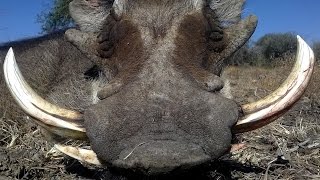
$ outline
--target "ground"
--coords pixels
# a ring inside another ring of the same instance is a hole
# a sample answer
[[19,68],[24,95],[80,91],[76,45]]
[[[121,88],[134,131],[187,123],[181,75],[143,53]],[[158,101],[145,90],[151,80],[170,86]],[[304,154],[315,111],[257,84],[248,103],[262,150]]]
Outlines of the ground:
[[[200,179],[291,179],[320,179],[320,92],[318,88],[320,84],[320,66],[317,65],[312,81],[304,97],[287,113],[276,121],[261,129],[238,135],[234,139],[234,143],[240,144],[242,148],[226,155],[218,161],[204,167],[205,170],[198,169],[191,173],[193,177],[198,172]],[[128,177],[111,174],[106,170],[83,165],[77,161],[64,156],[53,148],[53,143],[45,141],[38,126],[22,115],[19,119],[13,120],[2,117],[0,121],[0,179],[118,179],[128,179]],[[233,97],[241,104],[259,99],[274,90],[286,77],[293,63],[289,60],[284,62],[276,64],[271,67],[234,66],[228,67],[225,71],[225,75],[229,77]],[[147,178],[137,177],[141,179],[149,179]]]

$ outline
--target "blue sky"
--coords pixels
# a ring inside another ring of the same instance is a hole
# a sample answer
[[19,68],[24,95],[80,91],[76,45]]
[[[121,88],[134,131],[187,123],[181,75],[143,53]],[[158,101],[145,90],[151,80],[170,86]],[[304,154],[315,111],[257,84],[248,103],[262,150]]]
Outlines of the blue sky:
[[259,22],[258,27],[254,35],[253,34],[253,39],[256,39],[267,33],[289,32],[293,32],[299,34],[305,39],[310,42],[315,41],[315,40],[320,41],[320,0],[247,0],[247,5],[245,9],[245,14],[254,14],[258,16]]
[[[245,14],[254,14],[258,16],[259,20],[259,24],[257,30],[253,36],[253,40],[255,40],[267,33],[277,32],[293,32],[299,34],[308,41],[312,42],[316,40],[320,41],[320,0],[247,0],[247,5],[245,8]],[[50,5],[53,0],[0,0],[0,43],[24,38],[37,36],[41,33],[40,24],[36,23],[37,15],[44,10],[49,9]]]
[[41,11],[45,9],[49,9],[49,5],[52,0],[0,0],[0,42],[4,42],[23,38],[37,36],[41,31],[40,24],[36,23],[37,16]]

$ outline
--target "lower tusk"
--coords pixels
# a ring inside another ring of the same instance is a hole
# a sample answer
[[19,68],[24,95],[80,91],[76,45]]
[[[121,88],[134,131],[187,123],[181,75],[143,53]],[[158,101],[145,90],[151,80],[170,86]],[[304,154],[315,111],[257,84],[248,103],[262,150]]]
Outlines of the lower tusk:
[[43,128],[49,132],[64,138],[69,139],[79,140],[88,141],[88,137],[85,132],[80,131],[63,128],[55,126],[48,125],[43,123],[42,121],[35,119],[34,120],[35,122]]
[[32,89],[27,83],[24,79],[17,65],[12,48],[10,48],[5,59],[4,64],[4,73],[7,86],[9,90],[20,107],[27,113],[31,116],[37,119],[42,123],[46,125],[80,132],[85,134],[86,130],[82,125],[83,121],[81,113],[74,111],[65,109],[54,105],[48,102],[35,93]]
[[261,127],[273,121],[282,115],[292,107],[301,97],[305,91],[308,84],[311,78],[313,72],[315,60],[313,51],[303,39],[298,35],[298,50],[295,64],[292,71],[284,83],[275,91],[271,94],[261,100],[253,103],[247,104],[241,106],[243,111],[244,115],[238,122],[235,126],[233,130],[234,133],[239,133],[253,130]]
[[70,146],[65,146],[56,144],[55,147],[57,149],[63,153],[71,157],[83,162],[87,162],[87,163],[101,166],[102,164],[97,157],[96,153],[93,151]]

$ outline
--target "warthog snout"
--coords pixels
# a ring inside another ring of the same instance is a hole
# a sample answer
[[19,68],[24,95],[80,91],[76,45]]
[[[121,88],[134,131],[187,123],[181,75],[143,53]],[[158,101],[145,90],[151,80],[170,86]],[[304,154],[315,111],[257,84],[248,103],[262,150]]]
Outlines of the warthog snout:
[[234,101],[225,98],[219,94],[208,92],[199,87],[194,80],[182,77],[182,73],[177,70],[166,68],[168,69],[162,71],[158,69],[157,72],[150,72],[154,77],[158,71],[157,84],[150,80],[151,76],[147,74],[140,80],[127,85],[117,93],[103,100],[99,103],[91,107],[85,113],[85,126],[93,149],[102,160],[116,166],[131,169],[141,169],[148,170],[148,173],[164,172],[178,168],[189,167],[206,162],[213,158],[217,158],[227,151],[230,147],[231,141],[231,128],[236,122],[238,118],[238,107]]

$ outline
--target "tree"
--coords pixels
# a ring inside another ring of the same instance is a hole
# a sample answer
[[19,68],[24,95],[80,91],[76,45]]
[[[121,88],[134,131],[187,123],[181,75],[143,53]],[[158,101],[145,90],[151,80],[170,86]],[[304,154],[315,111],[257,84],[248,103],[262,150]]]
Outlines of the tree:
[[[282,59],[288,55],[294,54],[297,48],[297,44],[296,37],[293,33],[274,33],[270,34],[267,34],[263,36],[254,43],[248,43],[241,48],[234,56],[230,58],[229,64],[236,65],[246,64],[249,65],[260,66],[271,65],[275,59]],[[320,57],[320,42],[314,44],[314,48],[317,48],[319,52]]]
[[297,46],[296,37],[293,33],[270,33],[272,34],[267,34],[262,37],[257,41],[255,45],[260,47],[264,56],[269,60],[272,60],[276,58],[283,57],[287,54],[292,53],[296,50]]
[[63,29],[64,29],[73,25],[73,21],[69,13],[69,7],[68,9],[69,3],[73,0],[54,0],[53,5],[53,6],[49,11],[49,12],[44,11],[42,12],[38,15],[38,19],[37,21],[43,25],[41,27],[43,32],[48,33]]

